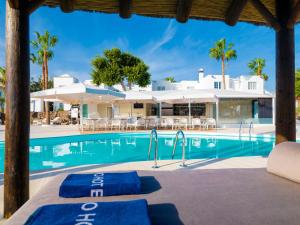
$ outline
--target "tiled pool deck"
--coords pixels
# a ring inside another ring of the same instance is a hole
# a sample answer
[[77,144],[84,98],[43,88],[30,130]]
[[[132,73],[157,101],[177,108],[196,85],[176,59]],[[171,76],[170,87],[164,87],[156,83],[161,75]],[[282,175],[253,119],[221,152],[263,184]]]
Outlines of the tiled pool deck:
[[[79,130],[77,125],[46,125],[44,126],[31,126],[30,129],[30,137],[33,138],[51,137],[64,136],[77,135],[82,134]],[[219,129],[203,130],[196,129],[194,130],[189,130],[185,132],[198,133],[207,133],[214,134],[212,133],[222,134],[235,134],[235,135],[239,133],[239,128],[217,128]],[[273,135],[275,130],[274,126],[270,125],[266,126],[254,126],[253,133],[253,134],[266,135]],[[0,126],[0,141],[5,139],[4,138],[4,126]],[[106,130],[108,131],[84,132],[85,133],[91,133],[116,132],[120,132],[117,130],[112,131],[110,130]],[[244,128],[242,133],[247,135],[249,129],[245,128]],[[175,130],[158,130],[161,132],[175,132]],[[129,132],[135,132],[135,130],[131,130],[133,131],[126,131]],[[143,132],[150,132],[148,131],[140,131]],[[300,137],[300,133],[298,136]]]

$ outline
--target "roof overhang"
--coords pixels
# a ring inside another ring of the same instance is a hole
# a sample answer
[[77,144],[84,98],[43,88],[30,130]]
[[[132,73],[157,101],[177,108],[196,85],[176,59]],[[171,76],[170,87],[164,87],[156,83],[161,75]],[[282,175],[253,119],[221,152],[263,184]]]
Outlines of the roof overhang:
[[59,87],[31,93],[31,98],[37,98],[42,99],[45,101],[50,101],[54,99],[63,102],[72,104],[87,103],[92,103],[109,102],[120,99],[124,99],[125,95],[119,92],[92,86],[88,86],[81,83],[77,83],[79,84],[75,84],[67,86]]

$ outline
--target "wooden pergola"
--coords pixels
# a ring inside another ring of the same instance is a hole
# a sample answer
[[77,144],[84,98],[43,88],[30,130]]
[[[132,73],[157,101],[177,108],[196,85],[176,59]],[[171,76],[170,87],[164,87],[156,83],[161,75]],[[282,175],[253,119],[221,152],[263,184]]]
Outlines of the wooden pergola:
[[6,0],[6,71],[7,75],[6,98],[5,156],[4,191],[4,216],[8,219],[29,197],[29,128],[30,104],[29,81],[30,76],[29,53],[29,15],[41,6],[60,7],[63,12],[67,13],[79,10],[94,12],[117,13],[123,18],[130,18],[132,14],[156,17],[164,17],[175,18],[179,22],[184,23],[189,19],[220,20],[233,27],[239,21],[249,22],[258,25],[264,25],[274,29],[276,36],[276,142],[295,141],[296,137],[295,106],[295,43],[294,26],[299,21],[300,5],[300,0],[190,0],[69,0]]

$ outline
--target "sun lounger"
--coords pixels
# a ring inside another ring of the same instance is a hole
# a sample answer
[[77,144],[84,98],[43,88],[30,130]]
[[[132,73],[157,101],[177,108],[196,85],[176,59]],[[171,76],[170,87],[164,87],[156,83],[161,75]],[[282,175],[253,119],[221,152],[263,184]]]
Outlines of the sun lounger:
[[147,202],[144,198],[139,200],[128,201],[106,202],[95,202],[66,204],[62,204],[46,205],[39,208],[30,216],[25,225],[68,225],[70,224],[87,225],[91,224],[96,225],[150,225],[150,220],[148,214]]
[[59,195],[61,197],[70,198],[89,197],[110,196],[119,195],[140,194],[141,190],[141,183],[138,174],[134,171],[135,172],[111,173],[106,173],[84,174],[72,174],[68,175],[61,185]]
[[268,160],[267,171],[274,174],[291,180],[300,183],[300,143],[288,142],[284,142],[276,146],[270,154]]

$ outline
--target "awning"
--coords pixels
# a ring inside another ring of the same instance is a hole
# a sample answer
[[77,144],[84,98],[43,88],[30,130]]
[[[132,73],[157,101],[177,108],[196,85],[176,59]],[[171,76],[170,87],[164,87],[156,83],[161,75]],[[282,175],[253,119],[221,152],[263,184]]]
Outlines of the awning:
[[87,103],[91,103],[110,102],[116,100],[125,98],[125,94],[115,91],[101,88],[80,83],[54,88],[36,92],[31,93],[31,98],[37,98],[42,99],[45,101],[50,101],[54,99],[63,102],[72,104]]

